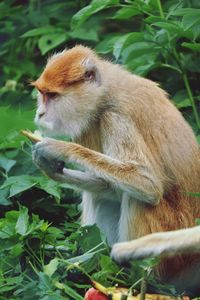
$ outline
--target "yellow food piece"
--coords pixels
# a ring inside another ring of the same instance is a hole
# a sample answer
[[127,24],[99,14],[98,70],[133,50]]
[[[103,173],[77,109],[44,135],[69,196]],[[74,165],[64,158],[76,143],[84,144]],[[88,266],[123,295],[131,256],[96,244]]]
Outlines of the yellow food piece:
[[21,134],[29,138],[31,141],[37,143],[35,142],[40,142],[42,139],[42,137],[32,133],[32,132],[24,130],[21,130]]

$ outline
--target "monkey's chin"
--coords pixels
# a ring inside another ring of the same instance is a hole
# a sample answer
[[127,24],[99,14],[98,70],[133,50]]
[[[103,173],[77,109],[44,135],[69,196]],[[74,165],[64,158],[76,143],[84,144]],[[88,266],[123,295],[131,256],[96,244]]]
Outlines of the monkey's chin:
[[59,126],[58,129],[53,123],[49,122],[42,123],[42,122],[40,123],[36,123],[38,127],[39,131],[43,137],[47,137],[59,139],[59,138],[63,139],[67,138],[68,141],[70,138],[70,136],[64,132],[60,130]]
[[55,129],[53,125],[53,123],[49,122],[44,122],[46,123],[40,122],[36,122],[36,126],[37,125],[39,130],[43,136],[52,137],[56,137],[58,134]]

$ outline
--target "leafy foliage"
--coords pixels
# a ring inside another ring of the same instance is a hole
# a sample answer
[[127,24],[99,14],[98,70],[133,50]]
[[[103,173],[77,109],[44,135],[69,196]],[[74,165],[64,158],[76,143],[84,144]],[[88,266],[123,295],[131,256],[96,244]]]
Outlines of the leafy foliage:
[[0,208],[0,299],[8,299],[83,299],[84,292],[90,285],[91,278],[99,281],[106,285],[118,284],[140,289],[141,277],[148,276],[149,287],[159,292],[166,291],[175,294],[173,287],[163,287],[158,284],[150,271],[156,263],[155,259],[142,262],[134,262],[131,268],[122,268],[114,263],[109,256],[109,249],[104,237],[95,226],[81,228],[79,224],[79,196],[65,185],[56,183],[42,175],[31,162],[31,147],[18,132],[23,128],[36,129],[33,121],[35,110],[36,92],[32,90],[29,83],[36,78],[41,71],[47,57],[56,51],[81,43],[95,48],[97,52],[124,66],[132,72],[155,80],[168,92],[174,103],[182,112],[200,140],[199,102],[200,40],[200,4],[198,0],[169,0],[160,2],[160,0],[101,0],[78,0],[72,1],[38,0],[22,1],[6,0],[0,3],[0,62],[1,66],[0,91],[1,102],[0,107],[1,122],[0,127]]

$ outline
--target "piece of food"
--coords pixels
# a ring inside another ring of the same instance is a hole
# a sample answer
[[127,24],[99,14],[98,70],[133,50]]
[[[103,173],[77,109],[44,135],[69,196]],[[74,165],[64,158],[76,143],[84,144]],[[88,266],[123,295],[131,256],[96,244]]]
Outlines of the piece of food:
[[32,142],[37,143],[35,142],[39,142],[43,139],[42,138],[40,135],[32,133],[32,132],[24,130],[21,130],[21,134],[29,138]]
[[93,288],[91,288],[86,292],[85,296],[85,300],[108,300],[108,297],[99,291]]
[[[92,286],[93,284],[94,289],[91,289],[86,293],[85,298],[87,300],[135,300],[140,300],[141,295],[139,293],[137,296],[133,296],[129,290],[125,288],[115,287],[109,287],[107,288],[95,281],[92,281]],[[178,297],[174,297],[165,295],[155,294],[145,294],[145,299],[148,300],[179,300],[182,298]],[[100,297],[102,293],[106,297],[104,298],[97,298]],[[101,294],[95,293],[95,288],[99,293]],[[89,299],[87,294],[89,291]]]

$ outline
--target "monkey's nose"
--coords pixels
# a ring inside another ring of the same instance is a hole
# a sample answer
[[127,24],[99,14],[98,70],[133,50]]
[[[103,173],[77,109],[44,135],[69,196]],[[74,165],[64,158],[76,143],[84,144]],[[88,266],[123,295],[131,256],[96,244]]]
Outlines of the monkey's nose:
[[40,118],[46,114],[43,112],[38,114],[38,118]]

